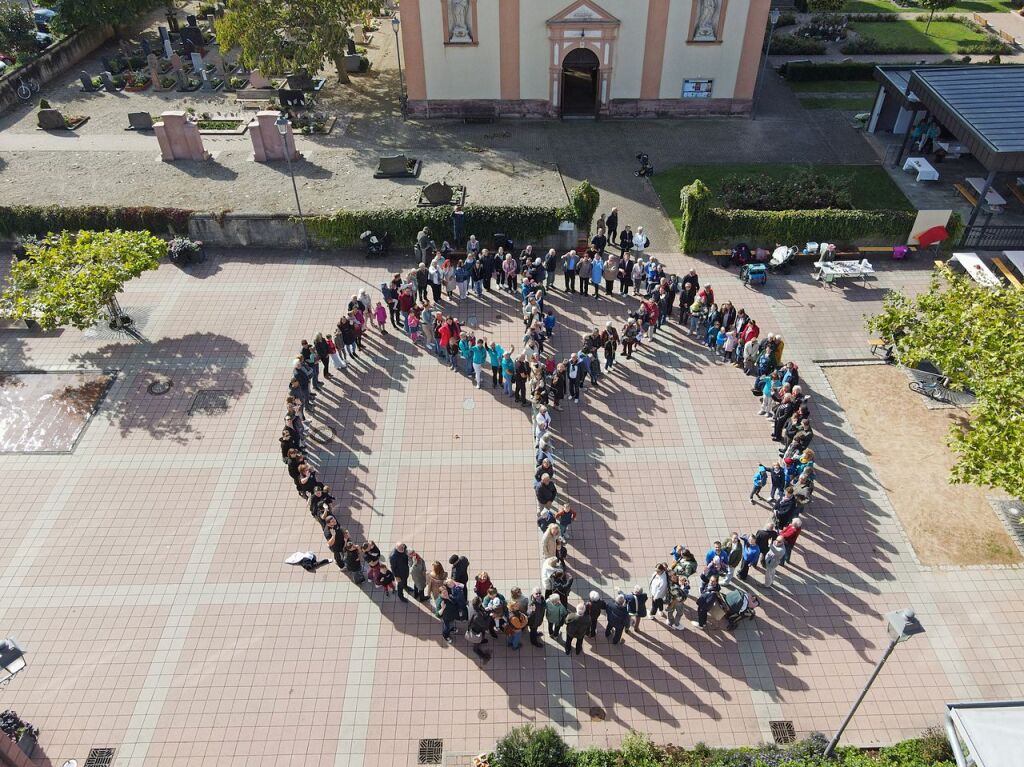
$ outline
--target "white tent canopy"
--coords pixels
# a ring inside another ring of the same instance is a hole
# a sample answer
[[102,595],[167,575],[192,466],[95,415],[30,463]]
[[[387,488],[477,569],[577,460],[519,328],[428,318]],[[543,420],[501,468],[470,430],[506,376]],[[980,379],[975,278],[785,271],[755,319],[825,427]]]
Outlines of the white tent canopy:
[[1024,767],[1024,700],[972,702],[947,704],[946,726],[947,734],[954,751],[958,767],[973,765],[980,767]]

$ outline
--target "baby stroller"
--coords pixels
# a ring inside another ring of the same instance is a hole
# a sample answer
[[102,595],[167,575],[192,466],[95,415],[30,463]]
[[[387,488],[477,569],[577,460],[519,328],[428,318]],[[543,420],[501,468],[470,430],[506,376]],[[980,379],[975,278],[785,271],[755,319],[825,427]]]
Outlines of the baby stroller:
[[767,268],[764,264],[756,263],[748,263],[741,267],[740,276],[744,284],[765,286],[767,279]]
[[739,243],[732,251],[730,259],[730,262],[739,266],[743,266],[754,261],[749,245],[745,243]]
[[779,273],[788,274],[790,270],[792,262],[797,252],[796,246],[779,246],[773,252],[768,265],[769,270],[774,273]]
[[737,624],[746,619],[753,619],[756,614],[756,609],[760,604],[757,597],[740,590],[735,590],[724,594],[719,594],[718,601],[725,613],[724,617],[727,622],[726,629],[730,631],[734,630]]

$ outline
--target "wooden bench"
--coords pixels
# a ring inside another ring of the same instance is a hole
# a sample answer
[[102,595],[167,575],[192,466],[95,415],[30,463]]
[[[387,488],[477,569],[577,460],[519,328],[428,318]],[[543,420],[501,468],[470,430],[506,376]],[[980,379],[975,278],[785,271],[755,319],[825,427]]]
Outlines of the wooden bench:
[[1009,184],[1006,188],[1007,193],[1016,198],[1024,206],[1024,191],[1022,191],[1020,187],[1015,184]]
[[963,184],[956,182],[953,185],[956,191],[970,203],[972,207],[977,207],[978,201],[973,192],[973,191]]
[[[893,251],[893,246],[863,246],[857,248],[859,254],[872,255],[891,255]],[[917,246],[913,245],[906,245],[908,254],[917,252]]]
[[883,353],[887,357],[889,353],[889,345],[882,339],[877,338],[869,340],[869,348],[872,356],[877,356],[879,352]]
[[989,27],[989,23],[984,17],[977,13],[972,13],[971,18],[973,22],[984,29]]
[[1010,45],[1015,47],[1019,45],[1018,41],[1016,40],[1012,34],[1007,32],[1003,30],[998,30],[998,35],[1002,40]]
[[1009,282],[1018,290],[1024,290],[1024,286],[1001,259],[997,257],[993,257],[992,260],[993,264],[1003,276]]

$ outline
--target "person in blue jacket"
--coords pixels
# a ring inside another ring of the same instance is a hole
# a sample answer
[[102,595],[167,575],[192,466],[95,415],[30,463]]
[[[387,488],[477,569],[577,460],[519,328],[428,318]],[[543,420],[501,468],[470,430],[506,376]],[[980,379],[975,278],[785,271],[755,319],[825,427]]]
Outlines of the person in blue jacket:
[[472,371],[475,378],[475,386],[477,389],[481,388],[484,366],[488,357],[488,350],[483,338],[479,338],[471,350]]
[[553,334],[556,322],[556,317],[552,309],[548,308],[545,312],[543,320],[543,325],[547,339],[550,339]]
[[492,388],[496,388],[503,383],[502,359],[504,355],[504,351],[503,347],[495,342],[493,342],[487,347],[488,361],[491,367],[492,377]]
[[502,374],[504,387],[504,391],[507,396],[512,396],[512,391],[515,373],[515,363],[512,357],[511,350],[504,352],[501,362]]
[[754,476],[752,489],[749,498],[751,505],[755,504],[755,497],[760,500],[761,496],[761,490],[768,484],[768,473],[766,468],[763,464],[759,464]]
[[463,335],[459,341],[459,351],[461,356],[465,362],[467,375],[472,376],[473,372],[472,355],[472,345],[466,335]]
[[601,284],[603,279],[603,274],[605,265],[599,253],[593,262],[591,272],[591,281],[594,286],[594,297],[599,298]]
[[739,578],[744,581],[747,580],[749,569],[753,565],[756,569],[761,553],[755,535],[751,533],[740,537],[743,544],[742,555],[742,561],[738,573]]

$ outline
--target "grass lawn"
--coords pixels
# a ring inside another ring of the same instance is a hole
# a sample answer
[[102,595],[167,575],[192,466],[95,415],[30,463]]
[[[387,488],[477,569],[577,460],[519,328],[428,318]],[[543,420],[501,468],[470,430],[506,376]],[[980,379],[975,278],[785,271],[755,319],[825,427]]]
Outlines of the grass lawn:
[[832,109],[857,112],[870,112],[874,103],[874,97],[860,98],[849,98],[807,95],[800,98],[801,105],[807,109]]
[[[854,13],[918,13],[927,12],[923,9],[900,8],[888,0],[849,0],[843,8],[843,12]],[[1012,9],[1006,0],[960,0],[952,6],[941,11],[944,12],[970,12],[987,13],[1008,12]]]
[[799,94],[808,93],[819,94],[854,93],[875,94],[880,85],[874,81],[838,80],[822,80],[824,81],[794,82],[786,82],[792,90]]
[[925,31],[926,22],[909,19],[903,19],[893,22],[851,22],[849,28],[863,37],[869,37],[898,51],[902,48],[922,53],[938,53],[955,54],[962,43],[970,41],[985,41],[987,36],[977,32],[960,23],[935,21],[931,24],[927,35]]
[[723,177],[736,174],[744,175],[761,174],[782,178],[801,168],[810,167],[813,171],[847,180],[854,206],[859,209],[910,210],[915,209],[885,170],[879,166],[823,165],[806,166],[783,164],[706,164],[702,165],[681,165],[657,172],[652,179],[654,188],[678,231],[681,225],[681,215],[679,211],[679,196],[681,188],[699,177],[714,194]]

